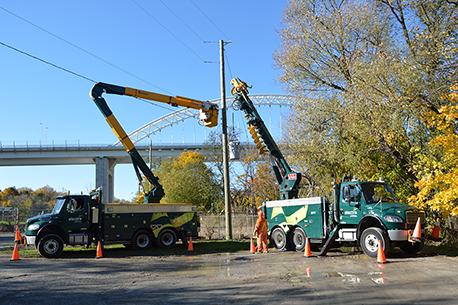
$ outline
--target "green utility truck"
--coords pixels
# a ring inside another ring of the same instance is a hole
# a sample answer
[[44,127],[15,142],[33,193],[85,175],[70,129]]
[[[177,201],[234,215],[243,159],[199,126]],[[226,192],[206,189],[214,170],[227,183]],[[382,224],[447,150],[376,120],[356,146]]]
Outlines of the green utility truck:
[[280,190],[280,200],[265,202],[262,207],[267,218],[270,238],[275,247],[282,250],[293,249],[300,251],[304,249],[306,237],[308,237],[315,248],[321,247],[320,255],[325,255],[330,248],[344,244],[355,245],[359,244],[366,254],[373,257],[377,256],[378,242],[380,240],[386,252],[398,245],[403,250],[409,253],[416,253],[423,247],[423,239],[414,239],[411,234],[419,218],[424,229],[425,218],[423,212],[405,204],[398,202],[390,186],[383,181],[373,182],[359,181],[350,177],[344,177],[341,182],[334,185],[334,201],[331,205],[324,197],[298,198],[302,173],[293,170],[289,165],[256,109],[248,94],[249,85],[237,78],[231,80],[232,88],[231,92],[234,96],[234,108],[243,111],[247,121],[248,129],[254,140],[260,154],[268,154]]
[[195,206],[179,204],[132,204],[102,203],[102,191],[98,188],[89,195],[69,195],[57,197],[55,205],[51,213],[36,216],[27,220],[25,228],[25,235],[28,244],[35,245],[42,256],[49,258],[56,258],[60,256],[65,245],[83,245],[88,246],[100,240],[105,244],[122,244],[130,248],[143,249],[151,247],[154,243],[162,247],[172,247],[180,238],[186,246],[188,236],[197,237],[199,224]]
[[334,185],[334,201],[331,205],[325,197],[303,198],[265,202],[263,207],[267,220],[272,243],[279,249],[294,249],[301,252],[304,248],[306,236],[310,239],[312,247],[322,247],[320,254],[324,255],[332,246],[351,245],[359,245],[366,254],[372,257],[376,257],[378,248],[378,240],[381,240],[386,253],[395,246],[399,246],[403,251],[413,254],[419,251],[423,244],[423,240],[415,240],[410,236],[419,217],[424,226],[424,213],[406,204],[398,203],[389,185],[383,181],[371,182],[365,182],[349,179]]

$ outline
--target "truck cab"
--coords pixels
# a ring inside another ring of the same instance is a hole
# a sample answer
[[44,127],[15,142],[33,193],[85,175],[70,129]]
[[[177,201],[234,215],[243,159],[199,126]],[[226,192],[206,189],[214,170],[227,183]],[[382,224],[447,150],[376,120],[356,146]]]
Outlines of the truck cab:
[[388,252],[391,247],[399,245],[403,251],[413,253],[421,249],[422,241],[415,241],[410,237],[418,219],[424,224],[424,213],[404,203],[400,203],[389,184],[382,181],[366,181],[350,180],[336,185],[336,203],[333,208],[334,212],[334,223],[338,224],[342,227],[339,231],[336,241],[347,242],[358,242],[364,252],[371,256],[376,256],[378,245],[378,240],[381,240],[383,246]]
[[25,228],[25,233],[28,244],[36,245],[41,253],[49,256],[58,255],[62,252],[64,244],[79,245],[83,245],[88,244],[91,236],[90,210],[91,200],[90,196],[86,195],[68,195],[57,197],[54,208],[50,213],[38,215],[27,220]]

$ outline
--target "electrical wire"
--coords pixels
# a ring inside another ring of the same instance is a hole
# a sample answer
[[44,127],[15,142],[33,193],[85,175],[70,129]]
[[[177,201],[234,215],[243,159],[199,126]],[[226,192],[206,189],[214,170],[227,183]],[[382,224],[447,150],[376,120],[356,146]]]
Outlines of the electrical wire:
[[199,40],[203,42],[205,39],[187,23],[170,8],[163,0],[159,0],[164,7],[182,23],[186,28],[196,36]]
[[27,52],[21,50],[10,45],[0,41],[0,45],[1,45],[15,51],[34,59],[41,62],[68,73],[91,82],[96,83],[96,81],[90,78],[63,67],[57,65],[51,62],[38,57]]
[[175,34],[168,28],[163,24],[149,11],[144,7],[140,5],[137,1],[133,0],[130,1],[135,5],[160,26],[166,31],[178,42],[189,51],[197,58],[203,63],[204,59],[192,48],[183,41]]
[[[96,81],[88,77],[68,69],[60,66],[49,61],[43,59],[24,51],[5,43],[0,41],[0,45],[10,49],[27,56],[45,64],[49,65],[55,68],[70,74],[78,77],[85,80],[89,81],[93,83],[97,83]],[[174,109],[161,105],[158,105],[145,99],[139,98],[139,100],[143,100],[142,101],[154,106],[165,109],[171,111]]]
[[59,40],[75,48],[96,59],[110,66],[115,69],[124,73],[142,82],[162,91],[172,93],[164,89],[133,73],[113,63],[90,51],[77,45],[74,43],[46,29],[15,13],[1,6],[0,5],[0,9],[12,16],[22,21]]
[[222,37],[228,37],[218,26],[197,4],[194,1],[190,0],[190,3],[206,18],[215,28],[218,31],[224,36]]

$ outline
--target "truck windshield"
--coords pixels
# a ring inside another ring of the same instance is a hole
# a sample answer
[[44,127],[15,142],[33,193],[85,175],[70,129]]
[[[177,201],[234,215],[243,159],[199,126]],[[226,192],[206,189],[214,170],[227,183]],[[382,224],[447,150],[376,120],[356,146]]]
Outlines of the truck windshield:
[[393,202],[397,201],[397,199],[389,185],[382,183],[363,183],[361,186],[362,190],[366,203],[370,204],[382,202]]
[[58,198],[56,201],[56,203],[52,211],[52,214],[58,214],[60,211],[65,202],[65,199],[61,198]]

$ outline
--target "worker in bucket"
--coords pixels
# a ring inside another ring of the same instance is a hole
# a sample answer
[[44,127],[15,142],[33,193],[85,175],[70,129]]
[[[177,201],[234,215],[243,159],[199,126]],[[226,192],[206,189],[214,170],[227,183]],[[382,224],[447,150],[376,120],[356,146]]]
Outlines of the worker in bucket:
[[267,242],[268,244],[268,228],[267,221],[263,212],[261,208],[259,208],[258,211],[258,217],[253,234],[253,235],[257,237],[257,252],[261,252],[267,253],[268,251]]

